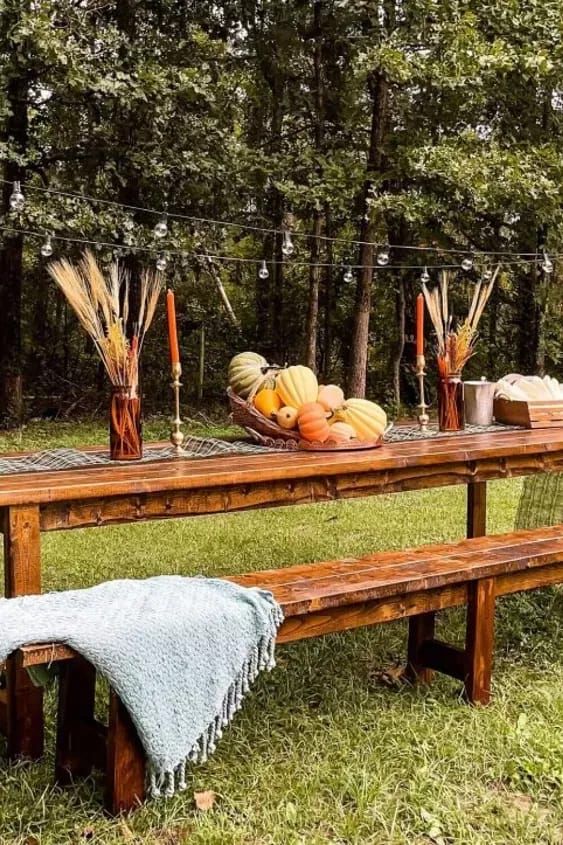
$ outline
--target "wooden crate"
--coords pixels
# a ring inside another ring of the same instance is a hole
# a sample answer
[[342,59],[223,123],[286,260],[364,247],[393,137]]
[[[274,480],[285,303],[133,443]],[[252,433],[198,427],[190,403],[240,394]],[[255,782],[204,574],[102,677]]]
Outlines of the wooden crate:
[[531,429],[540,428],[563,427],[563,400],[540,400],[518,401],[496,398],[494,402],[494,414],[496,421],[500,423],[524,426]]

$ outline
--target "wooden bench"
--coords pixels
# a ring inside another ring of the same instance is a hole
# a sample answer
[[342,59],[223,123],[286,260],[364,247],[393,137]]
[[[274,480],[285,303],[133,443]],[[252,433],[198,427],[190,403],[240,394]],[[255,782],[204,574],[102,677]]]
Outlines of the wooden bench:
[[[485,704],[489,701],[493,647],[494,606],[496,597],[563,581],[563,537],[559,526],[490,537],[479,537],[458,542],[303,565],[233,576],[228,579],[246,587],[257,586],[271,590],[283,607],[286,618],[278,637],[279,644],[409,617],[407,676],[413,681],[429,682],[435,669],[462,681],[469,702]],[[67,646],[44,644],[21,648],[13,661],[18,669],[60,661],[56,775],[59,784],[89,773],[95,765],[106,769],[106,808],[113,814],[130,809],[144,798],[144,756],[134,728],[118,697],[111,691],[107,729],[94,720],[95,670]],[[463,649],[434,638],[435,613],[444,608],[467,605],[466,641]]]

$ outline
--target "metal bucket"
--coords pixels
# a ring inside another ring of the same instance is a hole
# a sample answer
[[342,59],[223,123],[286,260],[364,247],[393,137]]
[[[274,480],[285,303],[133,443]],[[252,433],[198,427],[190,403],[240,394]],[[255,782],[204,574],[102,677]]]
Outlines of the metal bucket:
[[493,421],[493,406],[494,394],[496,383],[490,382],[483,378],[479,381],[464,381],[465,419],[467,424],[480,425],[491,425]]

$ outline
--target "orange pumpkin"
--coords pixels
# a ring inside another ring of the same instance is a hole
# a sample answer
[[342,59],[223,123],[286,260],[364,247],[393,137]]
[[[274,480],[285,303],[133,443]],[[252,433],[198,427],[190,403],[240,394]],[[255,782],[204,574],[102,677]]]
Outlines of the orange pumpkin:
[[270,419],[274,418],[277,411],[279,411],[282,404],[280,397],[274,389],[269,388],[265,388],[255,395],[254,405],[257,410],[266,417]]
[[298,413],[297,409],[290,406],[283,406],[276,414],[276,421],[281,428],[288,429],[293,429],[297,425]]
[[330,434],[330,427],[327,420],[325,408],[318,402],[305,403],[300,409],[298,416],[298,423],[299,431],[303,439],[312,442],[325,442],[328,438]]
[[330,425],[330,433],[329,440],[338,443],[346,442],[358,438],[355,429],[350,424],[338,421]]
[[327,411],[333,411],[344,404],[345,398],[343,390],[338,385],[320,385],[317,400]]

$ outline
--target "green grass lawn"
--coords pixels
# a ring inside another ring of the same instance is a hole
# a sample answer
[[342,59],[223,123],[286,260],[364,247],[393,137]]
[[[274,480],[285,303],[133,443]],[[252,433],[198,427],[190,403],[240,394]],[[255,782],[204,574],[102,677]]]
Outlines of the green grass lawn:
[[[194,768],[189,791],[174,799],[150,802],[126,820],[107,820],[101,810],[101,781],[95,776],[64,792],[52,786],[54,697],[49,693],[48,752],[40,765],[0,765],[0,842],[51,845],[67,843],[152,843],[160,845],[286,845],[330,843],[425,845],[531,843],[563,843],[563,644],[561,591],[548,590],[499,602],[493,703],[486,709],[468,707],[460,700],[458,683],[439,677],[431,688],[390,687],[382,683],[380,671],[404,658],[406,626],[401,622],[280,648],[275,673],[261,677],[210,762]],[[53,534],[43,537],[44,588],[65,589],[116,577],[143,577],[159,573],[218,574],[458,538],[464,532],[464,489],[454,488],[346,502]],[[94,442],[106,436],[102,427],[59,424],[31,425],[22,435],[1,438],[0,449],[31,448]],[[496,532],[511,529],[520,488],[518,481],[490,484],[489,529]],[[459,639],[464,618],[458,611],[443,615],[441,635]],[[193,791],[217,792],[216,806],[206,813],[194,810]],[[164,421],[147,429],[154,437],[165,433]]]

